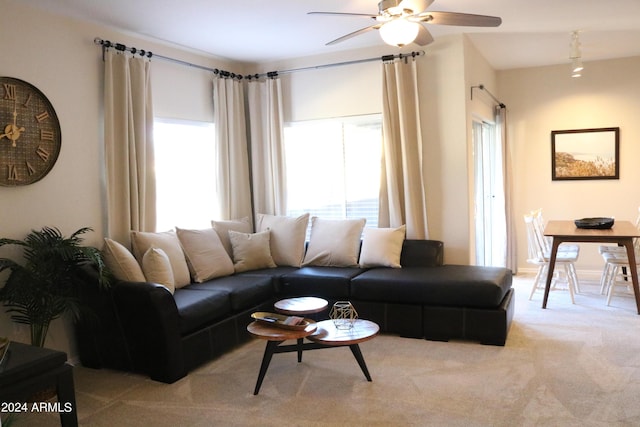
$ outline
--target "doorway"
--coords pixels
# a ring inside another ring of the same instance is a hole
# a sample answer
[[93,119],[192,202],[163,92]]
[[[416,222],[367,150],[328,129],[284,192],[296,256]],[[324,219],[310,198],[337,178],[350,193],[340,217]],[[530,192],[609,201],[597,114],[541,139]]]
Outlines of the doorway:
[[476,265],[505,267],[506,262],[506,228],[503,159],[502,147],[497,138],[496,124],[487,122],[473,120],[474,176],[475,259]]

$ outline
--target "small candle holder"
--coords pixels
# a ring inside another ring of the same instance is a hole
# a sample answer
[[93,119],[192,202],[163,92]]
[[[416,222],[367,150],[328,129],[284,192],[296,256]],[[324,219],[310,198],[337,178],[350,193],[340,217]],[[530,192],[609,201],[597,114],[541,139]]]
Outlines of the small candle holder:
[[342,330],[347,330],[353,328],[354,323],[358,316],[356,311],[352,304],[348,301],[337,301],[333,306],[329,314],[336,328]]

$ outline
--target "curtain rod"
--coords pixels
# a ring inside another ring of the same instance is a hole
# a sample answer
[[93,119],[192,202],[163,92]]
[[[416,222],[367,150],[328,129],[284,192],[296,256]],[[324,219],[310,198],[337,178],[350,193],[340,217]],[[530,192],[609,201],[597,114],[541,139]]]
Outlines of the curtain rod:
[[117,50],[123,52],[125,51],[130,52],[135,55],[136,53],[143,57],[153,58],[153,57],[178,64],[211,72],[216,75],[220,75],[224,77],[228,77],[242,79],[242,75],[223,70],[216,68],[211,68],[181,60],[153,53],[151,51],[147,51],[133,47],[128,47],[125,45],[120,43],[116,43],[96,37],[94,40],[94,44],[102,46],[103,52],[103,60],[104,58],[104,50],[112,47]]
[[133,47],[129,47],[120,43],[116,43],[96,37],[94,40],[94,44],[102,46],[104,60],[104,50],[112,47],[117,50],[122,52],[126,51],[134,54],[138,54],[142,57],[157,58],[182,65],[200,69],[225,77],[236,78],[239,80],[245,78],[249,80],[263,77],[274,78],[279,75],[311,70],[321,69],[339,66],[343,66],[382,60],[383,61],[391,61],[397,59],[403,59],[414,58],[425,55],[425,51],[411,52],[406,54],[388,55],[378,57],[335,63],[326,64],[286,70],[252,74],[245,76],[216,68],[211,68],[181,60],[157,54],[144,50]]
[[405,54],[389,55],[382,56],[342,62],[325,64],[319,65],[286,70],[276,71],[260,74],[249,75],[245,78],[273,77],[284,74],[288,74],[297,72],[321,69],[363,63],[377,61],[384,61],[382,62],[391,61],[397,59],[406,59],[419,57],[425,55],[424,51],[414,52],[416,51]]
[[480,84],[476,86],[471,86],[471,100],[473,100],[473,89],[476,88],[485,91],[494,101],[500,108],[506,108],[506,105],[498,100],[483,84]]

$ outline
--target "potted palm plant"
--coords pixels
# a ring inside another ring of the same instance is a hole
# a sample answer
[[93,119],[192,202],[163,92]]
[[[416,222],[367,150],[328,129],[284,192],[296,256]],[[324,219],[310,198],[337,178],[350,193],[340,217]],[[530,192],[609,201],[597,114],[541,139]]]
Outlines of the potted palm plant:
[[107,273],[99,249],[81,245],[82,241],[81,235],[93,229],[87,227],[79,229],[66,239],[57,228],[44,227],[40,230],[32,230],[23,241],[4,238],[0,239],[0,247],[6,245],[14,245],[22,248],[23,263],[7,258],[0,258],[0,272],[6,270],[10,271],[4,287],[0,288],[0,299],[14,322],[29,325],[31,334],[31,345],[44,346],[50,322],[69,312],[78,320],[82,308],[76,291],[83,283],[83,270],[88,264],[97,268],[99,285],[103,287],[108,287]]

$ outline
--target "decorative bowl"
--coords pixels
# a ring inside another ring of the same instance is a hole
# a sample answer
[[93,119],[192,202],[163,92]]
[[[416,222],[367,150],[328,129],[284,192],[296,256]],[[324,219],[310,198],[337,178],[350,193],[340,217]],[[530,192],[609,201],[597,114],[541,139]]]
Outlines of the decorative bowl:
[[592,218],[586,218],[578,219],[574,220],[576,227],[583,229],[610,229],[614,224],[614,218],[604,217],[594,217]]
[[251,317],[260,322],[285,329],[296,330],[304,330],[309,324],[314,323],[312,320],[296,316],[290,316],[267,312],[256,312],[251,315]]

